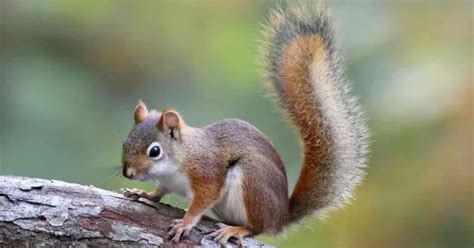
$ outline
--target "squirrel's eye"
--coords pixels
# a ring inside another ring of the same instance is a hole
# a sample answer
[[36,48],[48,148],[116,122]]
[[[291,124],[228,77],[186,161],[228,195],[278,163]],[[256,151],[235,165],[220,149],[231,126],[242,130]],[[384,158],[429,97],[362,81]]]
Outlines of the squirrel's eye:
[[147,152],[147,156],[152,159],[155,160],[161,158],[162,152],[161,148],[159,144],[160,143],[154,142],[148,147]]

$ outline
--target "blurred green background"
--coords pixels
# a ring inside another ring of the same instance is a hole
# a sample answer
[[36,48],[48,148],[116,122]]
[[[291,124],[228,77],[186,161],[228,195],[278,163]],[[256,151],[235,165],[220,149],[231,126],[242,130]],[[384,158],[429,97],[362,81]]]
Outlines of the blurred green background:
[[[261,23],[275,1],[144,1],[68,0],[64,1],[0,0],[0,174],[17,175],[56,179],[94,185],[115,191],[122,187],[141,187],[151,190],[153,183],[135,183],[113,175],[112,165],[120,165],[121,144],[132,125],[132,110],[138,98],[143,98],[152,108],[175,107],[191,125],[200,126],[225,118],[241,118],[252,123],[270,137],[285,161],[291,188],[299,172],[301,157],[295,133],[265,95],[257,68],[257,45]],[[257,238],[280,247],[474,247],[473,96],[473,1],[403,1],[349,0],[328,2],[339,23],[341,45],[345,50],[348,77],[354,82],[354,88],[369,116],[372,135],[371,156],[366,180],[357,191],[357,198],[350,206],[332,213],[325,221],[309,220],[305,226],[292,229],[279,237],[261,236]],[[176,197],[166,197],[164,201],[185,208],[187,202]]]

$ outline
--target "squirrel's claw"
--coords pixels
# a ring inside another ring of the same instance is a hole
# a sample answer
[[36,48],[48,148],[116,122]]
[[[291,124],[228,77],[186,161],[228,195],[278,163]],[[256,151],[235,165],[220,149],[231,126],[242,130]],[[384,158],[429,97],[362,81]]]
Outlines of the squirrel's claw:
[[224,224],[218,224],[219,229],[208,235],[212,237],[215,242],[219,242],[221,245],[225,245],[231,237],[238,239],[237,240],[236,242],[239,247],[243,247],[243,238],[246,236],[250,235],[250,231],[247,228],[239,226],[236,227],[232,226],[228,226]]
[[139,189],[133,188],[134,189],[122,188],[120,190],[125,197],[130,198],[134,200],[138,200],[140,198],[148,198],[148,194],[144,191]]
[[188,237],[192,228],[192,226],[190,225],[186,225],[184,224],[182,219],[175,219],[170,227],[171,228],[167,235],[171,237],[173,242],[177,243],[180,241],[181,237]]

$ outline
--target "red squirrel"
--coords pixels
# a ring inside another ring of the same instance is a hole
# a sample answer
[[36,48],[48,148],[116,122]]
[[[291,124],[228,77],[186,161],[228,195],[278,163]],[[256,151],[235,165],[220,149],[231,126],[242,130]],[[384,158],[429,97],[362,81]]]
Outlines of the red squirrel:
[[123,146],[122,162],[124,177],[135,180],[151,180],[159,182],[155,191],[148,193],[141,190],[123,190],[126,197],[140,197],[159,202],[165,194],[174,193],[190,199],[190,205],[183,218],[174,222],[169,233],[174,242],[179,242],[182,236],[186,236],[198,221],[205,210],[211,210],[225,225],[210,235],[223,245],[232,237],[242,242],[243,237],[263,233],[278,233],[287,225],[300,221],[303,217],[320,213],[348,202],[355,187],[363,178],[368,148],[368,135],[365,116],[351,92],[350,82],[344,77],[342,64],[337,48],[332,22],[326,10],[309,1],[299,1],[295,3],[289,3],[286,9],[273,11],[264,29],[264,37],[261,46],[264,76],[267,85],[272,91],[277,104],[281,107],[298,131],[304,154],[302,169],[294,190],[289,198],[287,179],[284,165],[274,146],[264,134],[252,125],[242,120],[227,119],[199,128],[189,126],[178,112],[172,109],[165,109],[160,112],[149,110],[140,99],[133,114],[135,123]]

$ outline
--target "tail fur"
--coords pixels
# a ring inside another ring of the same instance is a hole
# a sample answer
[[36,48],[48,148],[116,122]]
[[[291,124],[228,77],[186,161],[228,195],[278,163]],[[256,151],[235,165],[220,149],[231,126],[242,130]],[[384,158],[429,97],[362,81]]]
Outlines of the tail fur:
[[303,166],[298,180],[290,199],[290,212],[292,221],[296,221],[310,214],[319,214],[326,210],[340,206],[349,201],[354,189],[363,179],[368,147],[368,134],[365,117],[358,104],[357,100],[351,93],[350,82],[343,76],[343,67],[336,46],[332,22],[326,10],[317,3],[309,1],[299,1],[289,4],[285,10],[274,10],[264,29],[264,41],[260,44],[264,63],[263,67],[265,80],[274,93],[277,102],[285,111],[299,132],[304,152]]

